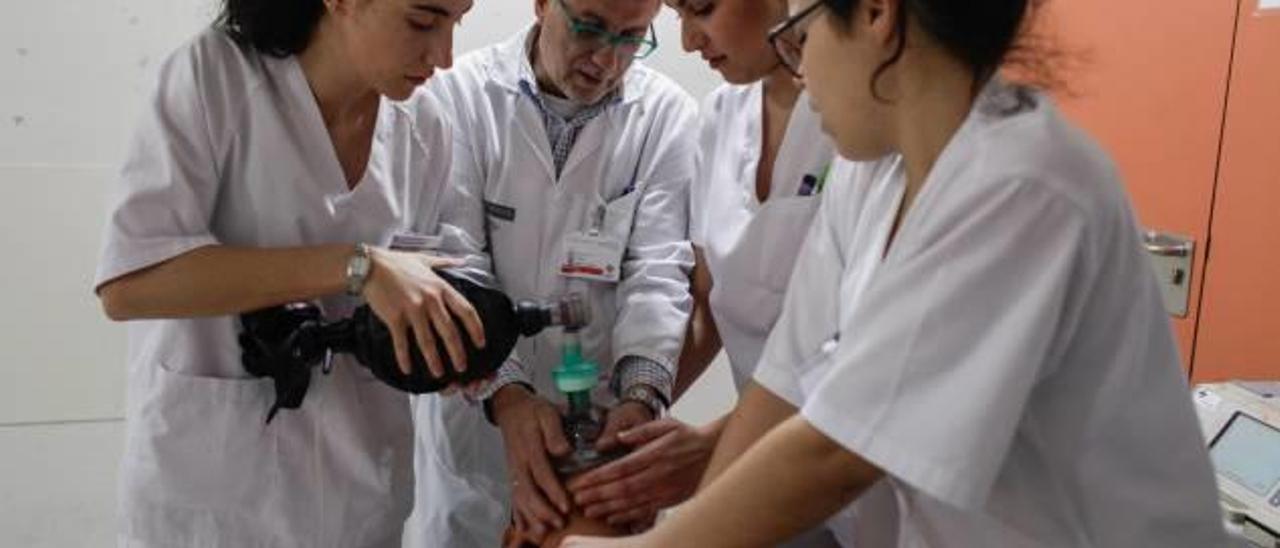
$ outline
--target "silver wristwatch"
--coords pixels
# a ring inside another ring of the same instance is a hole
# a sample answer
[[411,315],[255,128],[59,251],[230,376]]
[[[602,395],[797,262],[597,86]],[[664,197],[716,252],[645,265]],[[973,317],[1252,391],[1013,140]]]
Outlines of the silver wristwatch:
[[620,402],[634,401],[646,405],[651,411],[654,419],[662,417],[666,407],[664,399],[659,395],[658,391],[650,386],[643,384],[637,384],[627,389],[622,395]]
[[345,273],[346,279],[346,293],[352,296],[360,296],[370,273],[372,265],[368,245],[357,242],[355,252],[348,260]]

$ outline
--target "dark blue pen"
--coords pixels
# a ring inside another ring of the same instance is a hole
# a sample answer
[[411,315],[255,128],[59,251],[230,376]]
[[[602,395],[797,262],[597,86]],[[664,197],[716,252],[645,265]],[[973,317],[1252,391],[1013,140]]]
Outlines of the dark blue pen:
[[811,174],[807,174],[802,178],[802,182],[798,194],[800,196],[808,196],[812,195],[817,186],[818,178]]

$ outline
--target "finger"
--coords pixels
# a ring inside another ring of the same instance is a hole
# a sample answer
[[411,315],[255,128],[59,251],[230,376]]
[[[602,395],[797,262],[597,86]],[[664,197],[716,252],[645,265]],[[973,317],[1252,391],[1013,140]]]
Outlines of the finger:
[[525,532],[526,542],[540,545],[548,532],[548,528],[543,522],[536,520],[530,522],[528,527]]
[[549,412],[539,413],[538,419],[544,447],[552,454],[556,456],[562,456],[566,455],[570,452],[571,448],[564,434],[559,414],[552,410]]
[[406,329],[403,323],[398,321],[386,321],[389,333],[390,333],[398,367],[404,375],[409,375],[411,372],[411,361],[408,346],[405,335]]
[[436,348],[435,339],[428,319],[420,312],[410,316],[411,324],[420,353],[426,362],[429,370],[434,377],[439,378],[443,376],[445,371]]
[[615,499],[594,504],[584,509],[583,514],[590,519],[599,519],[614,514],[635,509],[639,507],[643,507],[645,501],[639,497],[630,497],[622,499]]
[[623,431],[631,429],[649,421],[646,411],[636,412],[637,407],[633,404],[624,407],[620,406],[610,413],[605,427],[596,444],[597,449],[601,451],[611,451],[620,445],[618,434]]
[[662,455],[662,451],[645,450],[649,448],[642,448],[622,458],[599,467],[571,480],[568,485],[569,490],[580,491],[619,480],[625,477],[641,472],[656,463]]
[[478,395],[484,390],[490,381],[488,378],[467,383],[462,390],[465,395],[473,399],[478,399]]
[[534,483],[526,483],[517,488],[520,493],[518,499],[524,512],[525,525],[531,532],[541,526],[544,532],[548,526],[559,528],[563,522],[563,518],[539,492],[533,487]]
[[577,494],[574,499],[576,503],[583,506],[606,501],[640,497],[646,497],[651,498],[663,488],[669,489],[673,480],[677,485],[682,482],[678,476],[674,478],[668,476],[671,469],[667,467],[653,467],[597,487],[583,491]]
[[685,425],[674,419],[666,418],[658,420],[646,422],[619,432],[619,440],[623,443],[634,447],[648,443],[665,435],[677,431]]
[[444,297],[427,302],[428,313],[436,333],[444,343],[445,348],[455,371],[460,372],[465,372],[467,367],[467,357],[466,350],[459,333],[443,301]]
[[615,514],[613,513],[629,512],[637,508],[646,506],[644,497],[628,497],[626,498],[616,498],[605,501],[596,502],[588,506],[582,507],[582,514],[592,520],[598,520]]
[[513,526],[516,531],[520,532],[524,530],[525,526],[521,511],[517,507],[513,513]]
[[619,413],[610,413],[606,420],[605,426],[596,443],[597,450],[602,451],[609,451],[618,445],[617,434],[626,428],[622,423],[624,422]]
[[477,348],[485,347],[486,341],[483,323],[478,314],[470,302],[452,287],[446,293],[445,303],[450,311],[462,324],[470,339]]
[[533,480],[541,492],[549,499],[562,514],[568,514],[570,509],[569,498],[558,478],[552,470],[544,451],[538,454],[532,455],[529,464]]
[[465,266],[466,262],[464,259],[452,257],[428,256],[426,258],[426,262],[429,267],[433,269],[444,269]]

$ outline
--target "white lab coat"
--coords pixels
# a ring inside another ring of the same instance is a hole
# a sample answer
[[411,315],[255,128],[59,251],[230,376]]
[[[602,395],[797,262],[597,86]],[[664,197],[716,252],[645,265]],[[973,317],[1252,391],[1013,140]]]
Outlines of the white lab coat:
[[[514,298],[553,299],[573,291],[586,293],[594,321],[581,334],[584,353],[602,367],[602,381],[594,396],[604,404],[614,401],[608,387],[616,360],[626,355],[644,356],[674,371],[691,307],[687,281],[693,253],[687,240],[688,186],[693,177],[696,134],[696,103],[673,82],[636,62],[623,78],[622,99],[583,128],[557,181],[547,135],[537,106],[519,89],[520,78],[533,78],[525,51],[527,29],[508,41],[464,56],[451,71],[439,75],[425,87],[455,114],[454,200],[445,208],[445,247],[467,257],[470,266],[493,274],[502,289]],[[484,418],[479,408],[455,397],[416,401],[418,492],[414,517],[410,522],[410,545],[492,547],[510,520],[506,464],[500,432]],[[559,274],[565,237],[590,227],[600,207],[604,208],[602,231],[626,241],[626,253],[618,283],[570,281]],[[519,341],[513,358],[541,396],[559,400],[549,373],[560,363],[560,329]]]
[[[381,383],[351,359],[338,357],[331,375],[316,373],[300,410],[282,410],[269,425],[263,423],[274,396],[271,380],[250,378],[241,365],[235,316],[130,322],[126,440],[120,477],[121,546],[263,546],[348,547],[398,546],[412,500],[411,419],[407,396]],[[382,101],[367,171],[350,192],[309,86],[296,58],[272,58],[238,47],[221,31],[209,29],[171,56],[161,68],[158,86],[141,118],[112,203],[94,287],[201,247],[213,245],[272,247],[348,242],[387,245],[395,233],[435,234],[439,205],[450,160],[448,129],[423,96],[403,105]],[[327,318],[344,317],[359,303],[337,295],[320,301]]]
[[[764,343],[781,311],[782,301],[794,262],[820,201],[816,189],[801,196],[803,177],[822,178],[835,153],[805,95],[800,97],[789,119],[785,135],[774,162],[771,189],[763,204],[756,194],[756,178],[759,167],[763,135],[763,83],[744,85],[721,85],[702,104],[697,177],[690,190],[690,240],[701,249],[714,283],[709,306],[727,355],[736,388],[741,391],[750,380]],[[795,547],[836,546],[830,532],[818,527],[786,545]]]
[[1047,97],[996,81],[986,86],[969,117],[938,159],[886,256],[882,255],[904,186],[903,171],[895,158],[871,165],[844,165],[831,185],[795,272],[779,325],[768,343],[756,378],[762,385],[798,406],[814,427],[884,470],[898,498],[900,546],[1141,546],[1200,547],[1225,545],[1213,479],[1179,364],[1169,324],[1124,191],[1104,153],[1063,119]]

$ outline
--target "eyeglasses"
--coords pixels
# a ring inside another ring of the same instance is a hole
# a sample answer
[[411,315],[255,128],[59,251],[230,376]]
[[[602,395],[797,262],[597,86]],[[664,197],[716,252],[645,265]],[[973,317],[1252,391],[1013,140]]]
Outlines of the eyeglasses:
[[802,77],[801,68],[803,48],[807,33],[807,25],[806,19],[824,5],[824,0],[818,0],[794,15],[789,17],[769,31],[768,40],[782,63],[796,78]]
[[654,26],[650,23],[647,37],[614,33],[600,26],[582,20],[573,15],[568,6],[564,0],[557,0],[558,5],[568,20],[570,30],[574,38],[585,47],[594,50],[609,48],[633,59],[642,59],[649,56],[657,49],[658,45]]

